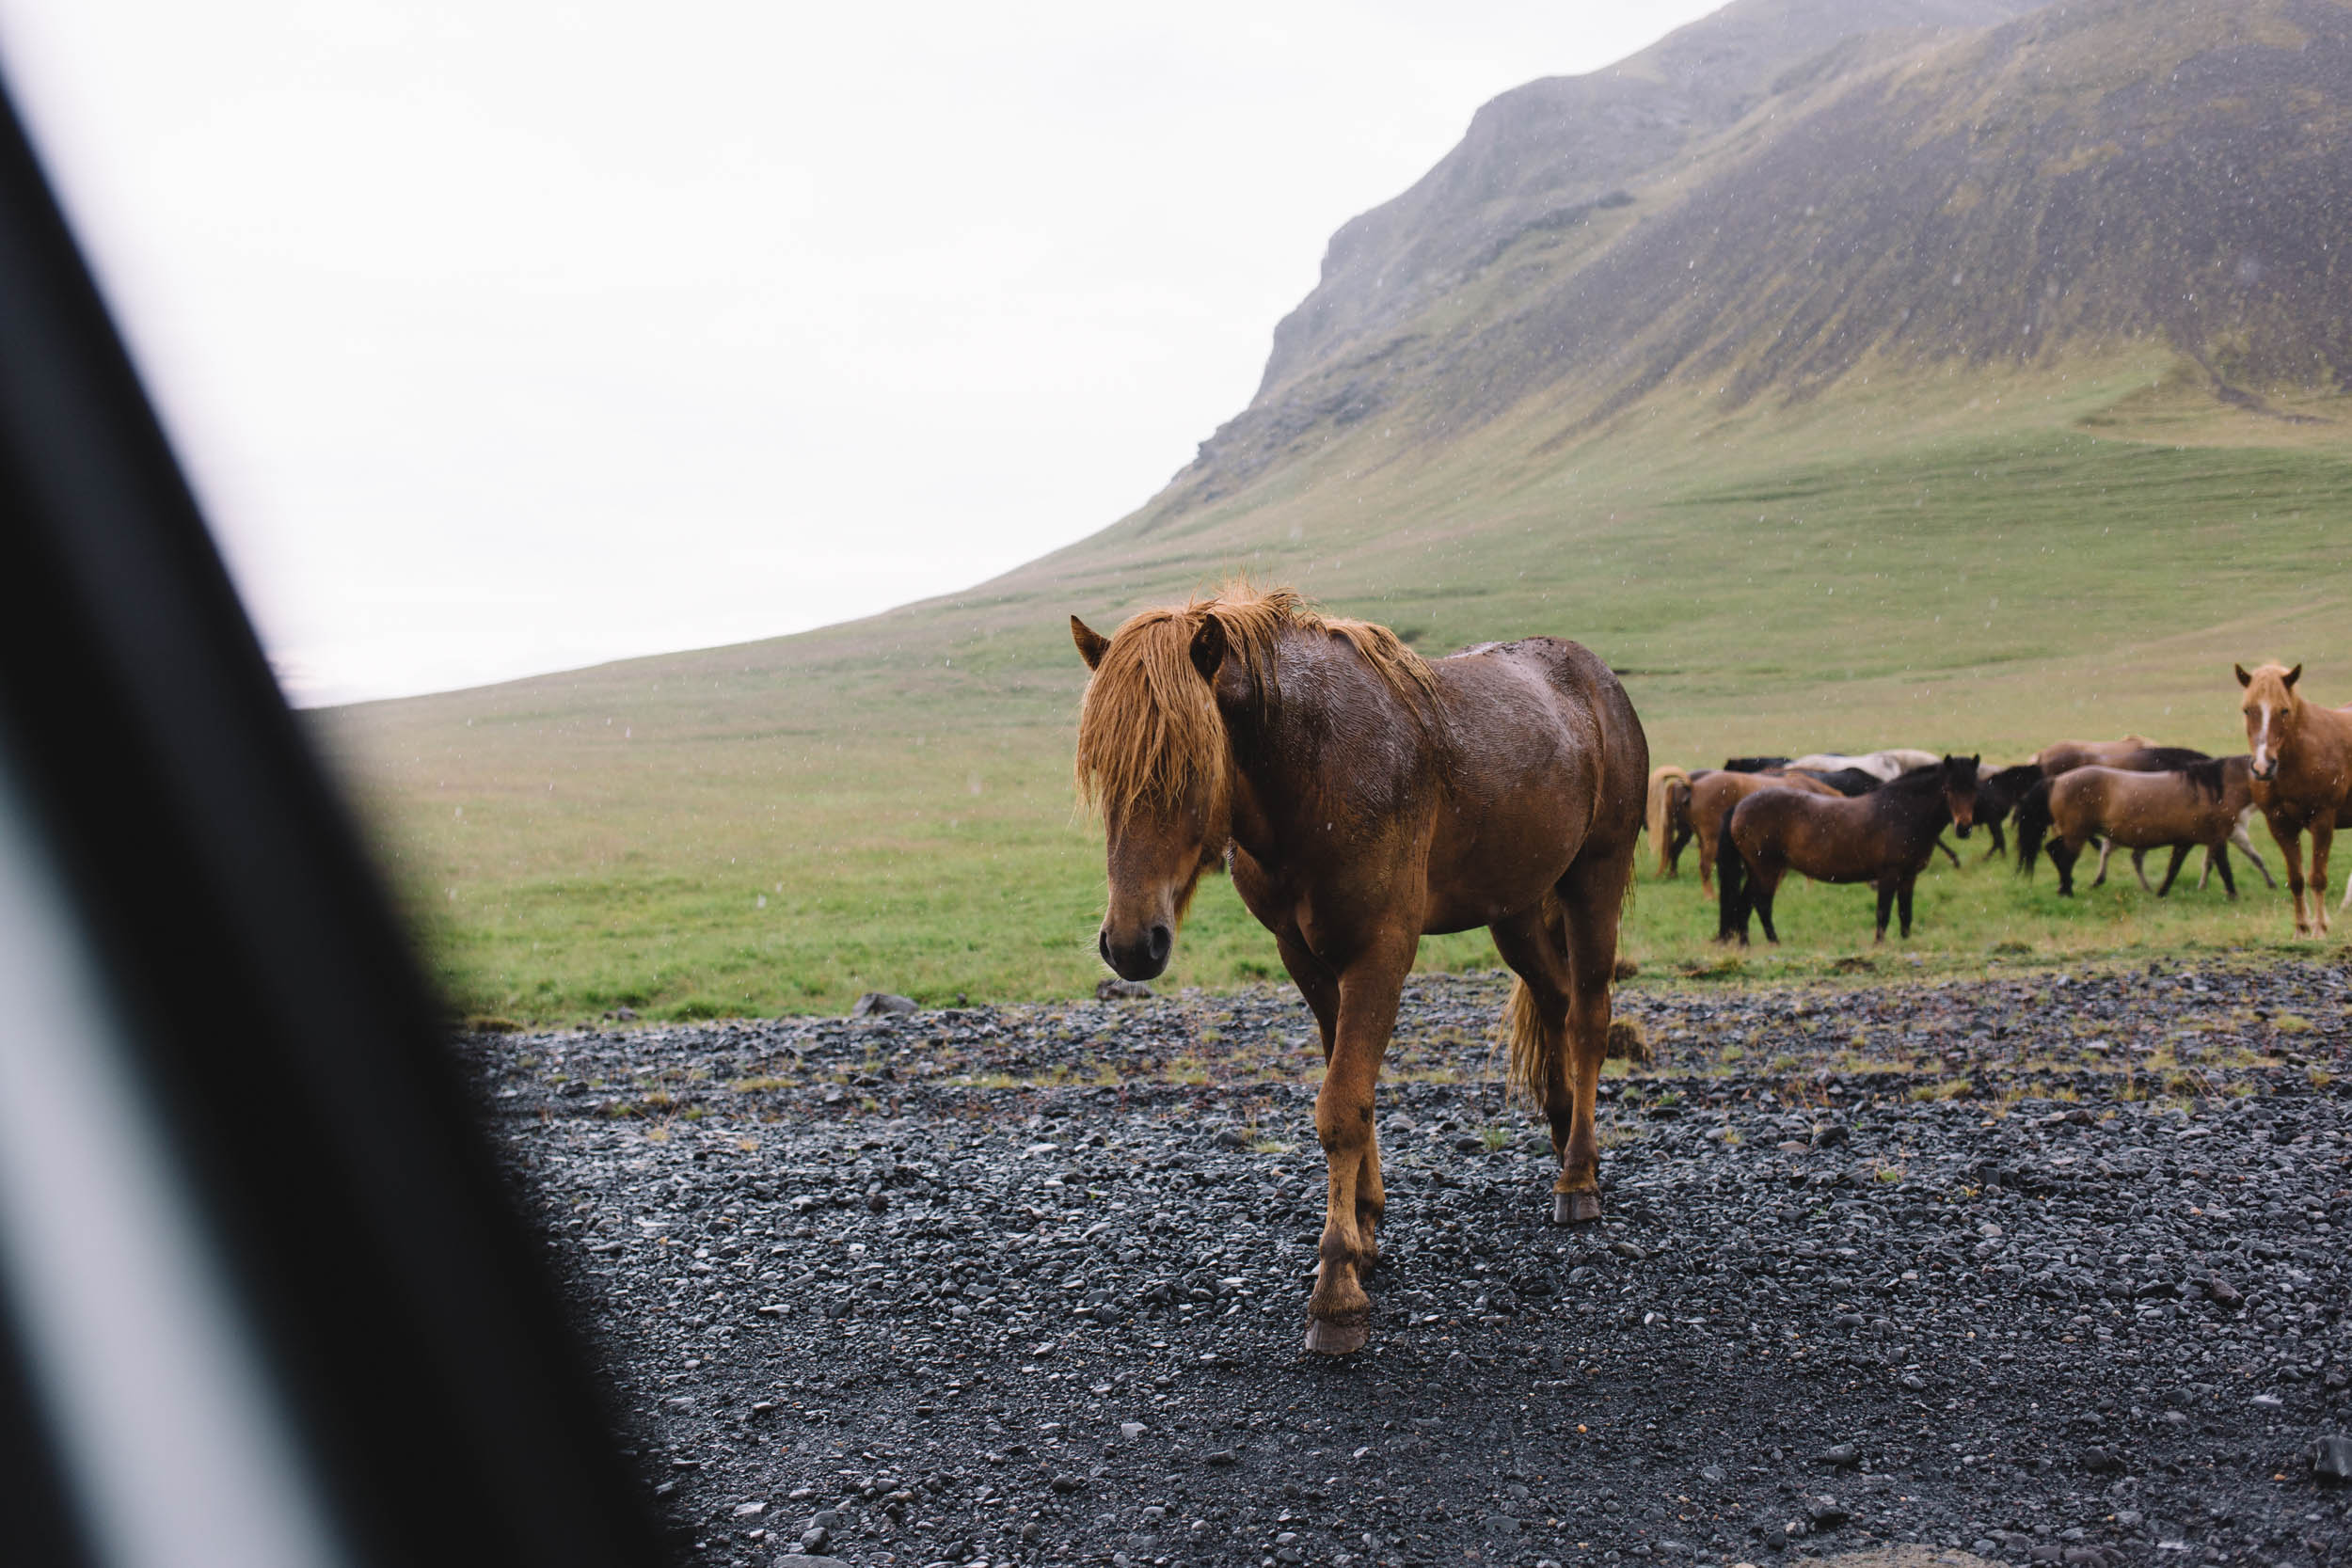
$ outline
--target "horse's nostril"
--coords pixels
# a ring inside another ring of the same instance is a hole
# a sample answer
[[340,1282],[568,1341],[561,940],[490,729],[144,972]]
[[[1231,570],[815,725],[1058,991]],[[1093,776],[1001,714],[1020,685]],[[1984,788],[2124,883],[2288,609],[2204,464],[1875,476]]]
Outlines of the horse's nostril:
[[1107,934],[1107,930],[1098,930],[1098,952],[1105,963],[1111,962],[1111,956]]
[[1167,925],[1154,925],[1150,933],[1149,941],[1152,958],[1156,963],[1166,959],[1172,944],[1172,931]]

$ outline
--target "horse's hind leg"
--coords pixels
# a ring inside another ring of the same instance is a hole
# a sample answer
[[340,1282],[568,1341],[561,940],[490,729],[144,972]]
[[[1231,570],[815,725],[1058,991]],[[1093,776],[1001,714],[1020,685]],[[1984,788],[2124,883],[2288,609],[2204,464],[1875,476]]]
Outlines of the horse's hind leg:
[[[2113,839],[2102,838],[2099,842],[2099,861],[2096,875],[2089,886],[2091,891],[2103,885],[2107,877],[2108,863],[2115,847]],[[2060,890],[2071,895],[2071,887]]]
[[2153,893],[2156,891],[2149,882],[2144,867],[2147,849],[2136,847],[2131,853],[2132,866],[2140,885],[2144,891]]
[[[1512,1080],[1538,1099],[1549,1126],[1564,1180],[1574,1161],[1578,1143],[1578,1095],[1570,1040],[1569,1012],[1572,990],[1564,914],[1549,896],[1544,909],[1493,926],[1490,932],[1502,957],[1521,980],[1511,1000],[1508,1022]],[[1555,1182],[1554,1223],[1571,1223],[1598,1216],[1597,1198],[1586,1213],[1568,1189]]]
[[1901,937],[1907,942],[1912,935],[1913,925],[1914,878],[1906,877],[1898,884],[1897,895]]
[[1375,1088],[1406,974],[1409,971],[1416,942],[1407,936],[1370,950],[1337,974],[1338,1005],[1330,1063],[1315,1104],[1315,1128],[1327,1156],[1327,1188],[1326,1223],[1318,1246],[1319,1271],[1308,1306],[1310,1323],[1305,1348],[1320,1354],[1343,1354],[1360,1349],[1368,1338],[1370,1301],[1359,1281],[1372,1251],[1358,1218],[1367,1198],[1377,1204],[1376,1191],[1365,1181],[1368,1168],[1377,1180],[1373,1123]]
[[2058,892],[2061,896],[2072,896],[2074,893],[2073,873],[2082,850],[2062,836],[2051,841],[2048,846],[2048,856],[2058,876]]
[[[2280,885],[2250,838],[2245,816],[2242,815],[2233,829],[2230,840],[2253,865],[2263,878],[2266,886],[2274,890]],[[2352,890],[2348,890],[2348,902],[2352,902]]]
[[[1897,896],[1898,885],[1896,878],[1881,878],[1876,887],[1877,899],[1874,943],[1883,942]],[[1904,934],[1908,935],[1908,921],[1906,916]]]
[[1773,909],[1777,889],[1786,869],[1774,864],[1755,872],[1753,879],[1753,908],[1768,942],[1777,946],[1779,941],[1773,916]]
[[2228,846],[2226,842],[2213,847],[2209,852],[2212,858],[2211,863],[2218,868],[2222,882],[2229,900],[2235,901],[2237,894],[2230,863]]

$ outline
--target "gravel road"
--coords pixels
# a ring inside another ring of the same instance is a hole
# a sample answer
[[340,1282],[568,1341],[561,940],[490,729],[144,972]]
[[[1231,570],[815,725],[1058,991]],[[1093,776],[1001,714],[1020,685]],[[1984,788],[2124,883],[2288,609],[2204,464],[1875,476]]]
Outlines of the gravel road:
[[1605,1223],[1574,1232],[1547,1226],[1550,1153],[1528,1113],[1504,1105],[1491,1043],[1502,976],[1419,977],[1408,991],[1380,1101],[1390,1203],[1370,1351],[1337,1364],[1299,1353],[1324,1183],[1309,1112],[1318,1064],[1308,1013],[1287,990],[927,1013],[880,1021],[791,1020],[467,1039],[507,1154],[608,1366],[665,1515],[702,1562],[769,1565],[806,1552],[861,1564],[1761,1562],[1910,1542],[2018,1563],[2329,1563],[2352,1555],[2352,1442],[2344,1256],[2352,1191],[2352,974],[2308,963],[1761,990],[1638,980],[1619,992],[1655,1055],[1603,1081]]

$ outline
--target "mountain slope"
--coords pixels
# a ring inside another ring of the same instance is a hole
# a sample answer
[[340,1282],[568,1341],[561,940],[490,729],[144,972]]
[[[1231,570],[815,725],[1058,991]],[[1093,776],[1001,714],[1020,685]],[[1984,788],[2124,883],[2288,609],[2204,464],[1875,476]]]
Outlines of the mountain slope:
[[[1161,516],[1220,498],[1303,449],[1375,415],[1448,436],[1533,397],[1549,398],[1569,429],[1606,419],[1670,382],[1710,386],[1729,407],[1766,394],[1806,397],[1875,359],[1896,372],[1946,362],[2031,364],[2136,343],[2166,346],[2205,368],[2218,395],[2244,400],[2266,385],[2341,387],[2352,372],[2352,325],[2341,309],[2352,227],[2352,12],[2335,0],[2258,0],[2228,8],[2180,0],[2103,0],[2042,9],[1991,30],[1959,37],[1883,34],[1850,39],[1779,77],[1736,125],[1687,144],[1610,192],[1533,214],[1534,199],[1486,204],[1507,215],[1451,226],[1443,260],[1433,238],[1381,253],[1406,278],[1367,293],[1353,244],[1284,330],[1259,400],[1214,436],[1154,508]],[[1434,223],[1440,195],[1465,185],[1495,133],[1478,131],[1416,193],[1356,224]],[[1580,77],[1557,89],[1617,93],[1620,81]]]

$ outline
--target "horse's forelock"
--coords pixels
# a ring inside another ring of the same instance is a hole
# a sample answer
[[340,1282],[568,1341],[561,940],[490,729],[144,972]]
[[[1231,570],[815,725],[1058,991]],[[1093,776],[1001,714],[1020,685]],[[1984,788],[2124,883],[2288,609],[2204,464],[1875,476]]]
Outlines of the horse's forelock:
[[1214,596],[1137,612],[1113,634],[1082,700],[1076,755],[1076,781],[1081,799],[1109,817],[1141,806],[1170,806],[1205,783],[1214,786],[1225,777],[1227,733],[1212,688],[1191,662],[1192,641],[1204,621],[1214,617],[1225,634],[1229,658],[1236,659],[1261,705],[1276,698],[1275,644],[1287,630],[1319,632],[1343,639],[1420,715],[1422,698],[1434,694],[1434,678],[1426,663],[1385,626],[1322,616],[1288,587],[1262,590],[1240,583],[1226,585]]
[[1075,763],[1079,798],[1110,818],[1142,806],[1170,806],[1219,773],[1224,745],[1224,727],[1210,689],[1191,661],[1191,644],[1203,618],[1198,604],[1142,610],[1116,630],[1087,687],[1080,711]]

